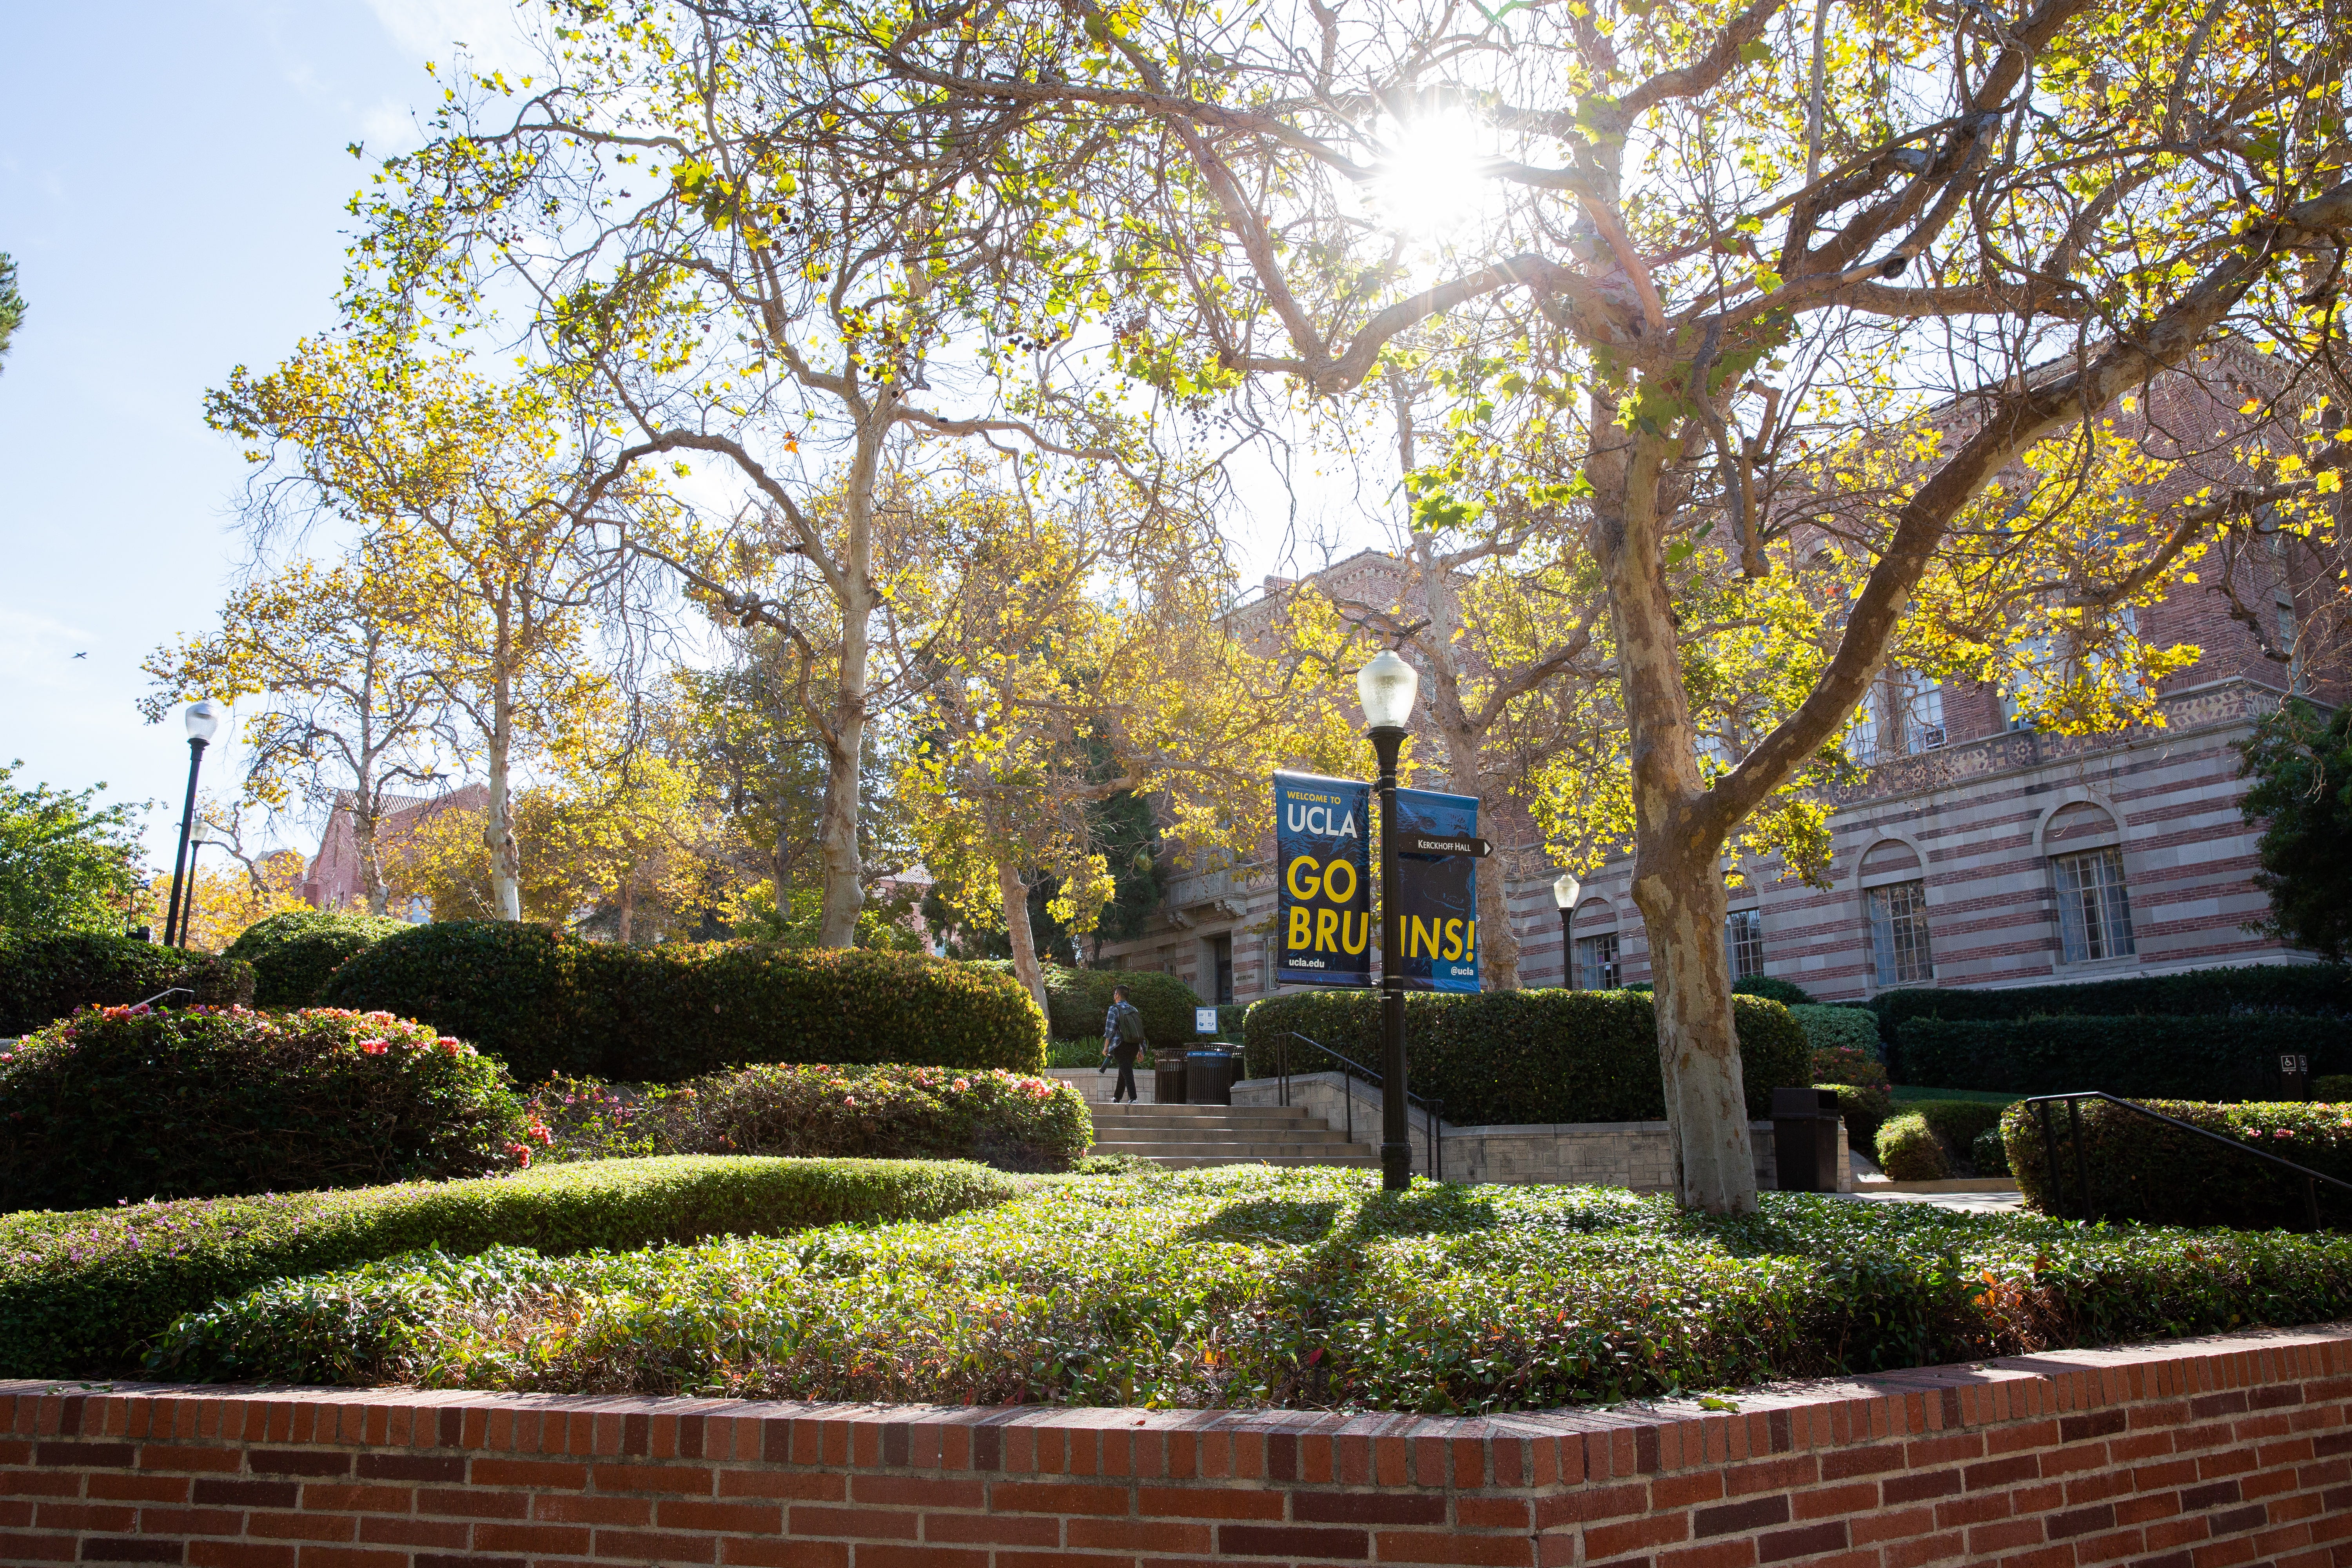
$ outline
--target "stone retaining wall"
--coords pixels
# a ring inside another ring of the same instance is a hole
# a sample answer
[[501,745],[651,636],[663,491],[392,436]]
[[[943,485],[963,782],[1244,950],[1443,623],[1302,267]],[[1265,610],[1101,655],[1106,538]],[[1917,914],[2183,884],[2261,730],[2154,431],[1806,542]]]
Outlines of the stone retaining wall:
[[1690,1403],[1462,1419],[1321,1414],[765,1405],[711,1400],[0,1384],[0,1563],[181,1563],[206,1568],[523,1568],[526,1563],[711,1563],[825,1568],[1132,1568],[1199,1562],[1552,1564],[1727,1568],[1774,1563],[1901,1568],[1944,1562],[2048,1567],[2117,1561],[2181,1568],[2262,1563],[2294,1568],[2352,1562],[2352,1332],[2332,1327],[2101,1352],[2073,1352],[1785,1387],[1716,1411]]

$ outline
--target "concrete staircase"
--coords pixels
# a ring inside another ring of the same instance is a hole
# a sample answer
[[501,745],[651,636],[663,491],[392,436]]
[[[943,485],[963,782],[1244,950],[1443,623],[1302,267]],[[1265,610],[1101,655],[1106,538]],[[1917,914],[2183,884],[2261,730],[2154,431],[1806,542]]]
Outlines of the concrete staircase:
[[1090,1106],[1096,1130],[1095,1153],[1129,1153],[1174,1169],[1255,1163],[1288,1166],[1328,1165],[1378,1167],[1378,1150],[1372,1142],[1350,1142],[1321,1119],[1296,1108],[1174,1104],[1096,1104]]

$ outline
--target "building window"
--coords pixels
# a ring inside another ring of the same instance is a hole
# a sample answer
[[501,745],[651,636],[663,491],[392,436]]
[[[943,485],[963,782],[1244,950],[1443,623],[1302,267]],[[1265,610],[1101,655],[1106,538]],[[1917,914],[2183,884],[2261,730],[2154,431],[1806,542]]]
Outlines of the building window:
[[1760,910],[1748,909],[1731,911],[1727,919],[1727,951],[1733,981],[1764,973]]
[[2060,917],[2064,963],[2077,963],[2133,954],[2135,948],[2120,850],[2110,847],[2057,858],[2053,861],[2059,889]]
[[1621,981],[1616,932],[1577,938],[1575,945],[1577,964],[1577,987],[1581,990],[1605,990],[1617,988]]
[[1876,984],[1885,986],[1921,984],[1933,978],[1924,881],[1915,880],[1865,889]]

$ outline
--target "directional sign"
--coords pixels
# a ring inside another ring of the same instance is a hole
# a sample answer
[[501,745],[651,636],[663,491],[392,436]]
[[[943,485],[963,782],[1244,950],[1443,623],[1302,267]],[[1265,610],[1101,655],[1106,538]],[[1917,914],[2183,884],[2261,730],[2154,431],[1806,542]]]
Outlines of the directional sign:
[[1475,858],[1487,858],[1492,852],[1492,844],[1481,837],[1444,837],[1405,831],[1400,833],[1398,847],[1401,853],[1424,855],[1465,856]]

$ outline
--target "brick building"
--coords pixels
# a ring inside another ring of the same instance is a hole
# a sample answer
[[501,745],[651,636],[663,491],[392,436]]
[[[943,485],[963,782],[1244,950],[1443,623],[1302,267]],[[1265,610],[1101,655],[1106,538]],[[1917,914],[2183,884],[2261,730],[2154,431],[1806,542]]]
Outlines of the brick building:
[[[2235,746],[2290,688],[2335,701],[2341,694],[2305,669],[2316,564],[2299,563],[2288,541],[2257,531],[2258,547],[2235,552],[2194,586],[2141,616],[2150,643],[2196,643],[2202,657],[2158,688],[2164,721],[2116,735],[2069,739],[2021,727],[1998,689],[1969,682],[1926,684],[1892,670],[1879,684],[1853,747],[1871,773],[1835,798],[1831,886],[1810,888],[1772,862],[1743,867],[1725,938],[1737,972],[1789,978],[1823,1000],[1859,999],[1895,986],[2042,984],[2302,956],[2243,928],[2268,908],[2253,883],[2255,832],[2242,821]],[[1205,997],[1246,1002],[1271,992],[1274,883],[1264,861],[1176,872],[1150,929],[1139,939],[1103,946],[1104,963],[1181,974]],[[1646,936],[1630,897],[1631,862],[1620,858],[1587,879],[1573,917],[1573,984],[1591,989],[1650,979]],[[1503,848],[1524,984],[1569,984],[1550,867],[1530,823],[1509,813],[1481,828]],[[1406,563],[1369,551],[1314,575],[1334,597],[1391,603],[1408,584]],[[2150,404],[2213,403],[2209,384],[2241,385],[2208,362],[2206,383],[2155,388]],[[1290,583],[1269,578],[1265,595],[1234,612],[1244,636]],[[2271,649],[2305,650],[2284,663]]]
[[[352,796],[347,792],[338,796],[322,833],[320,850],[308,868],[300,889],[302,898],[319,910],[366,911],[367,899],[352,819]],[[446,811],[467,812],[485,810],[488,797],[486,784],[470,784],[436,796],[383,795],[378,828],[378,844],[389,851],[436,814]],[[422,921],[430,915],[417,900],[415,909],[393,908],[389,912],[395,916]]]

